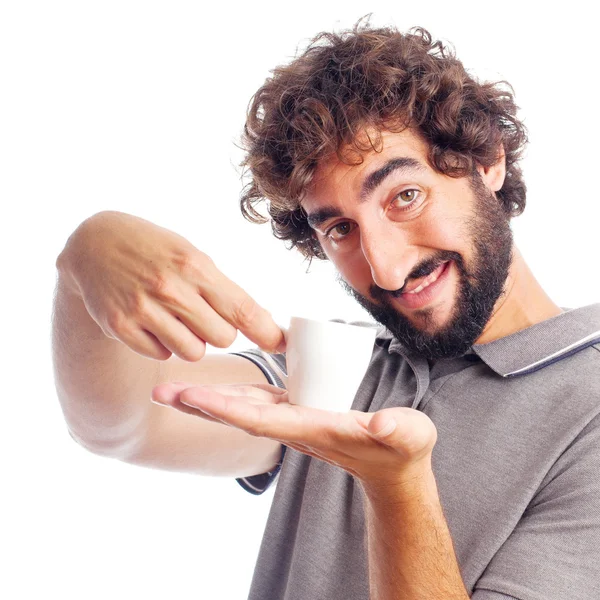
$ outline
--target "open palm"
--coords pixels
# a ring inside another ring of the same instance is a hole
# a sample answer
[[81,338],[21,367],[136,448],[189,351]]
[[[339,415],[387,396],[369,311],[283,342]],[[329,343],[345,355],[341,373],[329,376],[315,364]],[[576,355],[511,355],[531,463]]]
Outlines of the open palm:
[[161,384],[153,389],[153,401],[199,417],[241,429],[253,436],[270,438],[298,451],[342,468],[363,482],[376,483],[393,482],[399,474],[418,463],[429,459],[437,438],[437,431],[432,421],[422,412],[406,407],[388,408],[372,413],[351,410],[345,413],[334,412],[289,404],[287,391],[268,384],[205,385],[201,386],[179,382]]

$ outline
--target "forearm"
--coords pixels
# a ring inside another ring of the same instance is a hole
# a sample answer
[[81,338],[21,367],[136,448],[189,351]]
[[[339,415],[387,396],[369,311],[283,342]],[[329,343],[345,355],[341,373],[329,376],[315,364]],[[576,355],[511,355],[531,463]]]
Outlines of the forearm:
[[159,369],[159,364],[137,355],[116,340],[108,338],[86,310],[83,300],[74,293],[63,276],[59,274],[55,294],[52,318],[52,356],[56,391],[66,421],[70,431],[77,441],[92,451],[109,455],[116,450],[121,450],[138,426],[147,412],[150,402],[148,397],[140,398],[139,402],[125,402],[123,398],[131,398],[126,382],[135,383],[136,375],[148,378],[148,369]]
[[467,600],[469,596],[464,586],[455,554],[450,533],[441,506],[434,476],[430,467],[417,477],[396,486],[382,489],[363,485],[365,492],[365,503],[368,543],[370,594],[370,600]]

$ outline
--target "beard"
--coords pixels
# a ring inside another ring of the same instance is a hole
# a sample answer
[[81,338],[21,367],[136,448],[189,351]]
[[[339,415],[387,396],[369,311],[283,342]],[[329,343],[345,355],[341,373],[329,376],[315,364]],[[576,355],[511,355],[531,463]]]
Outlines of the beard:
[[[349,295],[353,296],[364,309],[378,322],[386,327],[407,350],[417,353],[430,360],[458,357],[464,355],[483,331],[499,298],[504,294],[504,288],[512,261],[513,238],[508,219],[495,195],[486,188],[477,172],[471,178],[471,188],[475,198],[473,216],[466,222],[466,240],[470,239],[473,257],[469,266],[458,252],[440,251],[420,264],[410,273],[402,289],[392,292],[371,284],[369,292],[377,304],[360,294],[338,275],[338,280]],[[414,312],[423,324],[423,330],[417,327],[390,303],[389,297],[398,297],[406,286],[407,281],[427,276],[443,263],[452,260],[458,271],[458,291],[454,307],[446,325],[432,333],[427,332],[434,329],[433,309],[427,308]]]

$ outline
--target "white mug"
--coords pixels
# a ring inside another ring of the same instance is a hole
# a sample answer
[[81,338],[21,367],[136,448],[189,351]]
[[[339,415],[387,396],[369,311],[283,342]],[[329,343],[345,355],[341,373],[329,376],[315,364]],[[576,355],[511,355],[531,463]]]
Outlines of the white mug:
[[368,327],[330,321],[319,321],[292,316],[289,328],[285,331],[286,349],[287,377],[268,353],[263,352],[265,359],[282,380],[289,393],[289,403],[298,405],[332,411],[346,412],[351,409],[354,398],[371,360],[377,329],[375,325]]

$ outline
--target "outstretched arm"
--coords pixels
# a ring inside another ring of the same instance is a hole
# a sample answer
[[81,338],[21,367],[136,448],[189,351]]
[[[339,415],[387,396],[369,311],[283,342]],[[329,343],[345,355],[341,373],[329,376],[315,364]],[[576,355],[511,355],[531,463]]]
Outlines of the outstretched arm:
[[442,510],[431,466],[431,453],[437,438],[435,425],[424,413],[405,407],[387,408],[372,414],[353,410],[346,413],[338,413],[288,404],[286,391],[267,403],[260,403],[265,391],[245,387],[246,396],[239,394],[238,386],[232,386],[230,395],[224,386],[217,387],[209,385],[174,391],[171,400],[175,409],[182,404],[197,412],[199,417],[208,416],[228,425],[239,428],[254,436],[271,438],[299,451],[344,469],[358,479],[365,493],[371,600],[468,600],[455,555],[451,538]]

